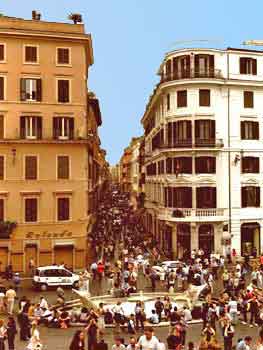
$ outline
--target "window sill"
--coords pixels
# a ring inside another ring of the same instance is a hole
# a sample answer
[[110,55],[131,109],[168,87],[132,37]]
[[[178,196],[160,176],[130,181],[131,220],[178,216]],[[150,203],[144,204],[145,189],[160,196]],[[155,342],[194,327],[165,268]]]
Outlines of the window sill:
[[72,68],[73,67],[72,64],[68,64],[56,63],[56,67],[65,67]]
[[31,65],[36,66],[41,64],[38,62],[25,62],[24,60],[23,64],[26,65]]

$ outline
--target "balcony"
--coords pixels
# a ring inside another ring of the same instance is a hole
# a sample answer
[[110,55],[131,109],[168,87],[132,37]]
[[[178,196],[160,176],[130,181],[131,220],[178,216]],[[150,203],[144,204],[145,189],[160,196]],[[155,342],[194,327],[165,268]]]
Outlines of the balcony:
[[167,73],[162,73],[161,75],[161,79],[160,83],[162,83],[170,81],[186,79],[203,79],[201,78],[210,79],[221,79],[223,78],[221,70],[215,69],[211,68],[213,69],[199,70],[194,70],[196,69]]
[[225,209],[221,208],[203,209],[196,209],[188,208],[184,209],[172,208],[160,208],[158,218],[161,220],[165,220],[177,222],[211,222],[222,221],[226,219],[225,216],[226,216]]
[[220,148],[224,147],[224,144],[222,139],[217,139],[213,138],[209,139],[198,139],[196,138],[195,140],[191,139],[177,140],[171,144],[167,143],[164,144],[160,146],[160,149],[182,148],[189,148],[204,147]]

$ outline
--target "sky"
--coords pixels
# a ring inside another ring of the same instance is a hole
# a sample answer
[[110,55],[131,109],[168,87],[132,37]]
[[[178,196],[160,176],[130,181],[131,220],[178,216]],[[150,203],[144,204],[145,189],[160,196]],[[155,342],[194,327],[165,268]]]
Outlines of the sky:
[[197,42],[187,43],[192,40],[209,40],[206,47],[240,47],[243,41],[249,39],[263,39],[263,27],[262,22],[263,4],[262,0],[185,0],[43,0],[0,0],[0,12],[6,15],[30,19],[32,10],[41,11],[43,20],[65,22],[71,12],[82,13],[86,31],[92,34],[94,54],[94,64],[90,69],[88,85],[90,90],[95,92],[100,101],[103,123],[99,132],[103,148],[107,151],[107,160],[112,164],[118,163],[124,148],[128,146],[131,138],[144,134],[140,121],[151,93],[158,80],[157,71],[166,52],[186,46],[199,47],[204,45]]

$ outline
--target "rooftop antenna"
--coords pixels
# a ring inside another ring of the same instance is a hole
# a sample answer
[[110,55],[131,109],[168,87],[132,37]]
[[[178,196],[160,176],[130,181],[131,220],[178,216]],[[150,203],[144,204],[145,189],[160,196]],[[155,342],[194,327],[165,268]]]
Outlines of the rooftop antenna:
[[263,40],[247,40],[243,42],[242,45],[249,46],[263,46]]
[[221,44],[225,41],[221,38],[212,38],[210,39],[197,39],[181,40],[175,41],[175,42],[171,44],[170,48],[173,49],[178,46],[182,46],[192,44],[202,43],[200,44],[207,43],[213,43],[219,45],[217,44]]

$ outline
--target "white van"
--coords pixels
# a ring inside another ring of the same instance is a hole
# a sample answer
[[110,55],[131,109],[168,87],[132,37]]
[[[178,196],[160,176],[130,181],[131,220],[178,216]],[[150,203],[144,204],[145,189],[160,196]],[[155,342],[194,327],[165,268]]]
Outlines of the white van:
[[35,274],[33,278],[33,286],[38,289],[44,291],[48,289],[48,287],[57,286],[70,286],[74,288],[78,288],[79,284],[79,275],[73,273],[62,266],[52,265],[54,266],[50,266],[40,267],[36,269]]

